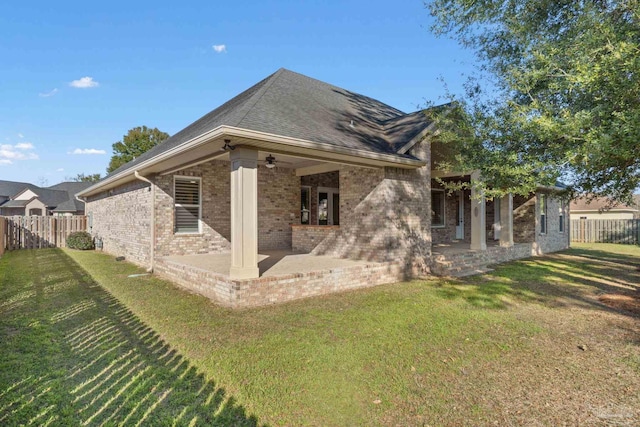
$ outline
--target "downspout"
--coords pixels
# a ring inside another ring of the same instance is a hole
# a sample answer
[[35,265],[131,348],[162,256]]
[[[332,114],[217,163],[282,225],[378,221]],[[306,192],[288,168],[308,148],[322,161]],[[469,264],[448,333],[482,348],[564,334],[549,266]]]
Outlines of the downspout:
[[150,265],[146,272],[152,273],[154,269],[155,255],[155,241],[156,237],[155,226],[155,185],[148,179],[139,174],[138,170],[134,170],[134,175],[137,179],[150,184],[151,198],[150,204],[151,214],[150,237],[151,241],[150,246]]
[[[86,216],[86,200],[82,199],[76,194],[74,194],[74,198],[78,201],[84,204],[85,209],[84,211]],[[90,231],[92,231],[91,229]]]

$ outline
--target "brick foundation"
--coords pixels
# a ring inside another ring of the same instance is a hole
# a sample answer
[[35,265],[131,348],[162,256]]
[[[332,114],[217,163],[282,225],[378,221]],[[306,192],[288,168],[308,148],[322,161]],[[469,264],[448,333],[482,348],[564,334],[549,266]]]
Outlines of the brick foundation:
[[156,273],[178,284],[184,288],[205,296],[221,305],[233,308],[253,307],[285,302],[309,297],[397,282],[403,278],[403,267],[393,263],[369,263],[365,265],[291,274],[274,277],[264,277],[255,279],[233,280],[224,275],[160,258],[156,263]]

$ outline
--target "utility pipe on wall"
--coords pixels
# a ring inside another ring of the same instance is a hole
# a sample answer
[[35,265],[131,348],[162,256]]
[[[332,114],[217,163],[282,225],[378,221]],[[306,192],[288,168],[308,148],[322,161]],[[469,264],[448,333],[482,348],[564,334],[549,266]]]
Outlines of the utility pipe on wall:
[[150,184],[151,197],[150,204],[151,213],[150,238],[150,265],[146,272],[152,273],[154,269],[155,249],[155,234],[156,236],[155,227],[155,185],[148,179],[139,174],[137,170],[134,173],[135,178],[142,181]]

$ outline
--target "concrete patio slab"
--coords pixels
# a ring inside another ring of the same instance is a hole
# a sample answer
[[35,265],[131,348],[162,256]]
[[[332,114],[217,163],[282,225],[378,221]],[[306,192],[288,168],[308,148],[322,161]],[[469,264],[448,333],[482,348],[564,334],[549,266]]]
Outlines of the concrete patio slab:
[[[299,273],[305,273],[343,268],[363,266],[371,263],[347,259],[342,259],[325,256],[319,256],[283,250],[275,250],[273,251],[261,251],[258,258],[259,263],[260,277],[273,277]],[[203,254],[162,257],[168,261],[183,264],[228,277],[231,263],[231,252],[215,254]]]

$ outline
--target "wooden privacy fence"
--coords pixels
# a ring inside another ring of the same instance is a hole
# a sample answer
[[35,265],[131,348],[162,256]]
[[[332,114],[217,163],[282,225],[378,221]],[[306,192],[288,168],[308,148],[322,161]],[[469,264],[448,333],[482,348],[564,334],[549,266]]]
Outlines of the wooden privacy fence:
[[640,244],[640,219],[614,220],[588,219],[581,219],[577,220],[571,220],[571,241],[583,243],[610,243],[633,244]]
[[87,225],[87,220],[86,216],[12,216],[10,217],[0,217],[0,247],[1,245],[0,254],[6,250],[47,248],[52,247],[66,247],[66,239],[69,234],[76,231],[86,231]]

